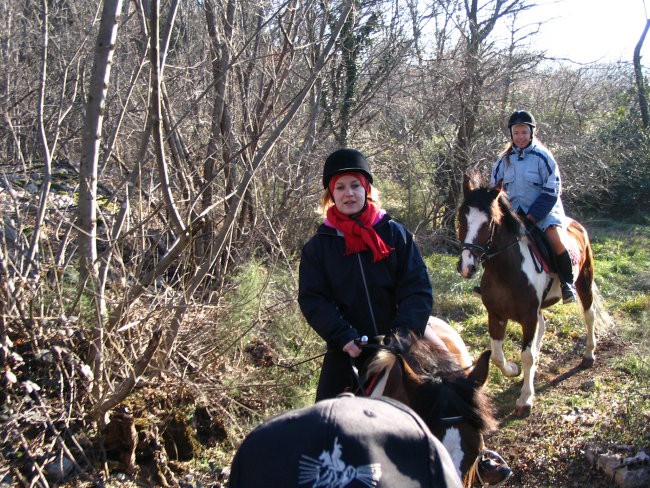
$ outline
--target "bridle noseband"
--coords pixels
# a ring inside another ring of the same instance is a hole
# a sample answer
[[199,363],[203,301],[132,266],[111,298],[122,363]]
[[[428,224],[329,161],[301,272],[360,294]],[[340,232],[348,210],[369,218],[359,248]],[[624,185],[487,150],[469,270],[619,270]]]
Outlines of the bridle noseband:
[[506,251],[518,244],[520,240],[520,237],[516,237],[514,241],[503,248],[493,252],[490,252],[495,232],[495,227],[494,220],[490,220],[490,231],[489,238],[485,245],[483,246],[473,243],[467,242],[463,242],[461,248],[461,253],[467,249],[476,259],[479,264],[481,264]]

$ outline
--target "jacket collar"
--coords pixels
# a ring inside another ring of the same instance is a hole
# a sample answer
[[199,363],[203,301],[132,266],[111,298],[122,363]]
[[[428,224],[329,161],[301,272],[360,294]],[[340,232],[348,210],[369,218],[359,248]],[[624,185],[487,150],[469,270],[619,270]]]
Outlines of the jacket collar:
[[519,160],[523,159],[524,156],[532,152],[536,146],[535,141],[532,141],[528,146],[523,149],[520,149],[514,146],[512,147],[511,152],[510,154],[516,156]]

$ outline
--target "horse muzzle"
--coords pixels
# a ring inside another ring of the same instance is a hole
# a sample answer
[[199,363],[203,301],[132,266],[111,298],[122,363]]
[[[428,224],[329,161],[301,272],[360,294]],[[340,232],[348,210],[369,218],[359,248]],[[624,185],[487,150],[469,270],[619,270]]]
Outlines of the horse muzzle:
[[[471,253],[464,251],[459,258],[457,264],[457,270],[464,278],[468,279],[473,277],[477,273],[477,268],[474,257]],[[468,257],[464,257],[467,253]]]

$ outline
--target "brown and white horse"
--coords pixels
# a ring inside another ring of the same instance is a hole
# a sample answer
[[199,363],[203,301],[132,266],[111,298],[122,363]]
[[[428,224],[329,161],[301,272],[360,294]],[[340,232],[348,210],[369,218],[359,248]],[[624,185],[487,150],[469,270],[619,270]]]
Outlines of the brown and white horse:
[[[521,362],[523,369],[523,386],[515,407],[515,413],[520,416],[530,415],[534,396],[534,377],[546,324],[541,310],[561,300],[560,282],[556,273],[545,270],[539,259],[531,249],[531,241],[525,231],[525,226],[513,210],[506,195],[500,188],[476,187],[466,175],[463,184],[463,200],[458,212],[458,237],[463,246],[458,263],[458,271],[465,278],[472,278],[482,264],[483,270],[480,287],[480,295],[488,314],[488,325],[491,342],[492,362],[507,376],[518,376],[521,370],[516,363],[507,361],[502,350],[508,320],[513,320],[522,325],[522,343]],[[586,326],[586,343],[582,361],[582,367],[590,367],[594,364],[596,342],[595,327],[608,324],[609,318],[604,309],[594,281],[594,264],[592,250],[587,232],[579,222],[569,219],[567,230],[570,242],[565,243],[572,258],[576,286]]]
[[477,482],[480,486],[499,486],[511,475],[511,471],[501,457],[485,449],[482,434],[493,431],[497,425],[492,413],[492,407],[482,389],[488,377],[490,351],[485,351],[475,364],[459,334],[448,323],[431,316],[423,339],[412,332],[407,337],[392,337],[386,347],[381,349],[367,366],[362,381],[367,385],[365,393],[372,397],[384,395],[400,401],[411,407],[424,421],[433,433],[447,449],[465,486],[471,486]]

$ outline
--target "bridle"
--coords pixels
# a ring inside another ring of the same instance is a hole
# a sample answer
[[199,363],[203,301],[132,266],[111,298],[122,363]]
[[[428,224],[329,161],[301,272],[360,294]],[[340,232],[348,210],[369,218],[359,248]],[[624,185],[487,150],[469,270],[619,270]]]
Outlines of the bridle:
[[[478,481],[481,488],[498,488],[504,485],[510,477],[511,474],[507,476],[501,481],[495,484],[489,484],[482,479],[479,468],[479,463],[487,456],[494,458],[502,465],[507,465],[504,459],[497,453],[491,450],[483,448],[477,455],[470,468],[466,477],[471,480],[471,474],[473,473]],[[458,416],[442,417],[438,418],[438,422],[445,426],[452,426],[452,425],[465,422],[464,416],[460,415]]]
[[496,228],[493,218],[490,222],[490,230],[489,237],[485,245],[483,246],[473,243],[467,242],[463,242],[461,248],[461,253],[466,250],[467,250],[475,257],[479,264],[482,264],[487,261],[517,245],[520,241],[520,237],[516,237],[513,242],[501,249],[491,252],[490,251]]

